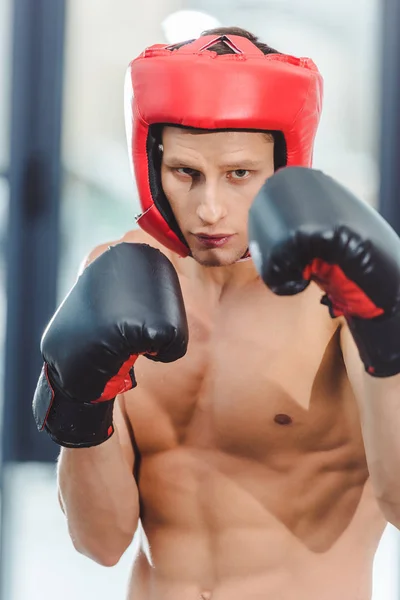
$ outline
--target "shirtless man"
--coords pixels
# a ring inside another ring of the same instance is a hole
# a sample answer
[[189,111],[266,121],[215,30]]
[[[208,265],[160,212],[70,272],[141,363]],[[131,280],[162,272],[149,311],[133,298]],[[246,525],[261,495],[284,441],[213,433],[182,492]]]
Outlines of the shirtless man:
[[[129,600],[368,600],[371,596],[372,560],[386,523],[400,524],[400,370],[397,317],[377,317],[386,330],[384,338],[376,332],[366,356],[363,347],[369,333],[350,331],[349,307],[364,325],[377,315],[362,286],[362,265],[353,266],[360,275],[352,284],[336,253],[328,266],[320,258],[303,265],[299,285],[295,290],[290,269],[293,254],[285,259],[284,287],[272,277],[283,270],[269,269],[277,219],[292,228],[320,210],[308,202],[318,185],[326,185],[316,171],[278,167],[311,166],[313,143],[321,109],[322,80],[311,60],[282,56],[239,29],[209,32],[204,38],[174,48],[152,47],[132,63],[128,76],[135,96],[128,96],[129,140],[143,212],[138,221],[144,230],[129,231],[122,240],[94,249],[76,283],[47,328],[41,344],[45,363],[34,398],[35,421],[62,447],[58,471],[60,500],[76,550],[105,566],[113,566],[129,546],[141,520],[145,537],[133,568]],[[318,199],[327,220],[340,219],[339,198],[344,199],[346,224],[356,230],[363,220],[363,209],[332,182]],[[386,255],[379,272],[398,287],[399,275]],[[376,213],[366,208],[370,230],[384,226]],[[248,215],[251,206],[251,245],[254,261],[248,258]],[[285,173],[301,175],[294,189]]]

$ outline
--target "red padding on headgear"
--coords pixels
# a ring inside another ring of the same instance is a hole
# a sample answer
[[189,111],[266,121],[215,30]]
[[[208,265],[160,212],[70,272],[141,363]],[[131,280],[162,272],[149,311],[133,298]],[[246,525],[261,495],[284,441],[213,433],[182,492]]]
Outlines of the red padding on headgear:
[[221,38],[214,36],[204,36],[176,50],[169,50],[168,46],[156,45],[147,49],[129,65],[126,83],[126,121],[129,146],[143,213],[138,220],[139,225],[164,245],[183,256],[188,255],[188,249],[166,222],[154,202],[150,186],[147,141],[150,125],[164,123],[207,129],[248,129],[281,131],[285,137],[287,152],[287,166],[311,166],[314,141],[322,108],[323,82],[316,66],[310,59],[278,54],[265,55],[247,38],[228,35],[223,40],[234,50],[234,54],[219,55],[207,49]]

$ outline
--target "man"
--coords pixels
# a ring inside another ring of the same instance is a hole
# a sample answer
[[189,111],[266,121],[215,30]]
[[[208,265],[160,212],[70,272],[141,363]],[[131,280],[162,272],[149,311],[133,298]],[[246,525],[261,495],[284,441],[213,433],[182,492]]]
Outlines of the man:
[[[78,280],[48,326],[41,343],[45,364],[34,398],[34,412],[39,429],[45,429],[62,448],[58,471],[60,500],[76,550],[104,565],[114,565],[131,542],[140,520],[145,534],[131,575],[130,600],[267,600],[367,600],[370,596],[373,556],[386,523],[400,524],[399,365],[394,301],[383,310],[365,295],[364,275],[377,276],[372,260],[376,248],[364,232],[386,239],[397,257],[398,238],[381,219],[328,178],[309,169],[321,107],[322,80],[313,62],[279,54],[241,29],[207,31],[203,38],[173,47],[153,46],[132,63],[128,78],[128,137],[143,211],[138,220],[144,231],[129,231],[122,241],[93,250]],[[396,260],[386,253],[379,264],[382,281],[399,282]],[[335,236],[325,233],[343,218],[350,229]],[[359,226],[370,251],[366,258],[354,236]],[[249,258],[248,217],[250,208],[250,248],[255,262]]]

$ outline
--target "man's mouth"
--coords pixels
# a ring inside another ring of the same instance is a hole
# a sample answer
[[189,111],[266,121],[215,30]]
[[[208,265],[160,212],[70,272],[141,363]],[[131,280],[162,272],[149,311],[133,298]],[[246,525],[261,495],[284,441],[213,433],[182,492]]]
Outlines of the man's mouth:
[[221,247],[225,245],[233,236],[233,234],[215,234],[211,235],[205,234],[194,234],[199,243],[204,247],[209,248]]

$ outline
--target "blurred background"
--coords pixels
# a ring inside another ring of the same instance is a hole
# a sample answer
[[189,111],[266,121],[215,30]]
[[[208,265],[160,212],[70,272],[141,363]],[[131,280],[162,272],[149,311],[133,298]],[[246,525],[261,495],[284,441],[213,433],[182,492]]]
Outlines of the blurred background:
[[[398,182],[396,160],[389,160],[396,148],[397,48],[393,48],[400,23],[396,2],[373,0],[335,0],[153,0],[149,2],[118,0],[0,0],[0,404],[2,408],[1,531],[1,600],[61,600],[124,598],[135,542],[117,566],[106,570],[74,552],[56,496],[55,464],[57,448],[45,437],[37,434],[29,408],[41,361],[38,346],[41,331],[55,307],[73,283],[82,259],[96,244],[116,239],[135,225],[134,217],[139,211],[137,193],[129,170],[123,118],[123,86],[126,67],[146,46],[159,42],[176,42],[197,36],[202,30],[219,24],[245,27],[282,52],[313,57],[325,79],[325,109],[316,145],[315,166],[336,177],[363,199],[380,208],[398,230],[400,223],[394,192]],[[394,528],[388,526],[376,557],[374,572],[374,600],[399,600],[399,535]],[[382,131],[390,131],[385,150],[381,148]],[[387,168],[386,187],[381,187],[382,168]]]

